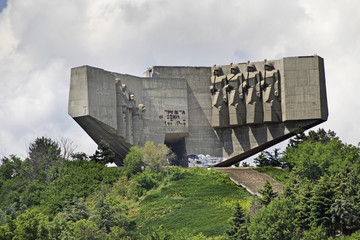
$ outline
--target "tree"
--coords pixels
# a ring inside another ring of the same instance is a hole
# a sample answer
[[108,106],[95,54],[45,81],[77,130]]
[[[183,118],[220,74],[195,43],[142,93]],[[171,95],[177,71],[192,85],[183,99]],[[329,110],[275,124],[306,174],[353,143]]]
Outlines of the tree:
[[14,231],[15,239],[26,239],[30,240],[43,239],[48,239],[49,237],[48,221],[48,217],[40,212],[40,211],[36,209],[32,209],[18,216],[15,221],[15,225],[16,227]]
[[[242,162],[242,167],[250,167],[250,164],[246,162]],[[239,161],[238,166],[240,163]]]
[[262,152],[254,159],[254,163],[255,163],[257,167],[269,166],[270,165],[269,161],[266,157],[264,152]]
[[294,202],[288,198],[283,198],[271,202],[268,206],[264,206],[261,210],[253,215],[251,219],[249,228],[248,228],[251,239],[261,240],[276,239],[286,240],[295,239],[300,239],[296,237],[295,211]]
[[276,198],[278,194],[272,190],[272,184],[266,179],[264,186],[258,191],[262,196],[260,200],[264,205],[268,205],[272,200]]
[[94,222],[88,220],[82,219],[75,222],[69,222],[68,221],[66,230],[61,234],[61,239],[67,239],[86,240],[101,240],[105,239],[106,235]]
[[359,166],[354,166],[354,168],[348,173],[346,173],[345,184],[345,188],[341,197],[345,199],[347,203],[351,205],[351,209],[350,214],[346,219],[346,227],[344,230],[345,233],[350,234],[360,229],[360,205],[358,204],[360,200],[360,171]]
[[8,224],[2,224],[4,225],[0,225],[0,239],[3,240],[10,240],[14,239],[14,231],[12,230],[15,230],[10,228],[12,227]]
[[60,137],[58,141],[59,144],[61,149],[61,154],[63,159],[69,159],[72,155],[77,147],[78,147],[73,141],[69,139],[64,137]]
[[309,230],[308,230],[303,233],[303,238],[300,240],[325,240],[329,239],[327,235],[326,230],[324,227],[320,226],[318,227],[314,227]]
[[247,221],[244,209],[243,209],[239,203],[236,204],[235,212],[232,219],[230,223],[230,227],[226,232],[227,235],[230,240],[237,240],[239,239],[244,240],[249,239],[249,235],[247,227]]
[[141,150],[138,146],[135,146],[130,148],[130,152],[127,154],[124,160],[125,174],[129,177],[130,177],[142,171],[141,166],[142,168],[142,160],[143,154]]
[[298,226],[302,231],[310,229],[310,215],[311,209],[310,204],[310,200],[313,195],[311,182],[307,181],[305,185],[300,189],[298,196],[298,202],[296,206],[296,212],[297,224]]
[[101,140],[96,151],[95,151],[94,155],[90,156],[91,160],[104,165],[108,163],[110,163],[114,162],[115,158],[115,154],[111,149],[109,144],[103,140]]
[[257,166],[257,167],[272,166],[279,166],[281,165],[279,160],[280,158],[280,150],[279,148],[275,148],[272,153],[268,151],[264,151],[259,154],[258,157],[255,158],[254,161]]
[[300,177],[309,179],[310,180],[318,180],[322,176],[326,174],[329,175],[334,175],[346,168],[346,166],[359,160],[359,148],[349,145],[343,144],[339,139],[335,138],[326,143],[306,141],[301,144],[296,148],[288,148],[286,149],[282,158],[290,167],[292,169],[296,170]]
[[66,204],[63,211],[60,215],[67,221],[71,221],[75,222],[82,219],[88,219],[89,215],[89,213],[85,204],[85,202],[83,198],[74,197],[74,199]]
[[334,224],[336,229],[335,230],[339,229],[341,234],[343,234],[345,229],[346,229],[347,224],[351,223],[352,217],[352,215],[355,211],[354,206],[350,203],[352,202],[345,200],[347,199],[335,199],[334,203],[332,204],[330,208],[331,220],[333,224]]
[[329,129],[327,133],[324,129],[320,128],[316,131],[312,130],[310,130],[307,136],[302,128],[299,128],[295,131],[296,135],[292,138],[290,139],[287,147],[293,148],[297,148],[302,142],[308,141],[315,142],[319,142],[325,144],[329,142],[333,139],[338,139],[335,132],[330,130]]
[[105,232],[108,233],[111,231],[111,228],[116,226],[121,227],[128,227],[128,221],[120,201],[114,198],[110,197],[105,197],[103,192],[99,192],[97,197],[95,200],[93,208],[91,215],[89,219],[98,225],[97,226]]
[[141,148],[143,155],[143,161],[145,165],[145,167],[147,167],[156,172],[157,172],[161,171],[163,166],[167,166],[168,164],[167,157],[170,152],[171,152],[169,148],[164,144],[159,144],[156,146],[153,141],[149,141],[147,142],[146,142],[143,148]]
[[21,167],[22,163],[21,159],[14,155],[10,155],[10,158],[6,157],[5,157],[1,160],[0,171],[0,179],[4,181],[8,180],[21,174]]
[[57,161],[61,158],[61,150],[59,146],[56,142],[49,138],[41,137],[42,138],[37,138],[34,142],[30,144],[29,148],[28,157],[24,162],[25,166],[25,172],[31,181],[39,179],[41,180],[45,180],[46,174],[46,170],[47,170],[55,166]]
[[331,214],[330,209],[333,202],[334,194],[335,196],[334,186],[332,182],[332,178],[325,176],[319,180],[319,183],[314,186],[313,191],[313,195],[310,200],[310,220],[313,227],[323,226],[327,229],[330,234],[331,230]]
[[78,161],[87,161],[89,160],[89,156],[86,153],[82,152],[77,152],[72,154],[71,155],[71,160]]

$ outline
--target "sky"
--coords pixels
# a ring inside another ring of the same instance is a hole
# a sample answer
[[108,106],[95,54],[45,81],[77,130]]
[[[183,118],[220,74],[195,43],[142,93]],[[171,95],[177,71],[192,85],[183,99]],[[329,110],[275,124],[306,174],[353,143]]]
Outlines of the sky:
[[280,59],[284,57],[312,55],[316,54],[324,58],[329,115],[328,121],[318,127],[334,130],[343,142],[356,145],[360,142],[360,102],[357,98],[359,94],[360,18],[360,1],[354,0],[333,1],[325,0],[302,0],[296,1],[270,0],[196,0],[104,0],[100,1],[86,0],[7,0],[0,0],[0,156],[15,154],[23,158],[27,156],[27,148],[37,137],[64,138],[74,142],[78,152],[94,153],[96,144],[67,113],[71,67],[86,65],[102,68],[106,70],[140,76],[149,67],[157,65],[178,66],[208,66],[267,59]]

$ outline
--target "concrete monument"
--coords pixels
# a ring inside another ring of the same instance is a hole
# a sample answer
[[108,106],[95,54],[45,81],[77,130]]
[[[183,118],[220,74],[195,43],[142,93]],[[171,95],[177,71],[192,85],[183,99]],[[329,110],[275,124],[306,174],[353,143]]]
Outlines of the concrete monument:
[[157,144],[166,143],[181,160],[190,155],[207,155],[224,159],[218,166],[229,166],[292,136],[297,128],[308,129],[327,120],[328,115],[323,58],[316,56],[305,57],[289,57],[278,60],[242,63],[209,67],[155,66],[148,70],[140,77],[112,72],[88,66],[75,67],[71,71],[69,106],[69,114],[90,136],[97,144],[102,140],[107,141],[116,154],[116,162],[119,166],[132,145],[143,146],[146,141],[153,141]]

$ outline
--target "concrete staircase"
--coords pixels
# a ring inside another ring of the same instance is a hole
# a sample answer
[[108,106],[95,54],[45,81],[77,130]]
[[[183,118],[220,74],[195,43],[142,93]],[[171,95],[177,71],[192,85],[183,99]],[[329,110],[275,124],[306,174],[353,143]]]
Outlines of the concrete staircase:
[[273,186],[273,190],[274,192],[278,192],[279,195],[281,195],[283,191],[283,185],[279,183],[272,178],[266,174],[257,172],[258,171],[253,170],[253,168],[249,167],[233,168],[235,167],[228,168],[216,167],[214,169],[223,173],[228,174],[231,180],[238,185],[243,187],[249,192],[254,195],[255,194],[261,196],[258,192],[258,190],[264,186],[266,178]]

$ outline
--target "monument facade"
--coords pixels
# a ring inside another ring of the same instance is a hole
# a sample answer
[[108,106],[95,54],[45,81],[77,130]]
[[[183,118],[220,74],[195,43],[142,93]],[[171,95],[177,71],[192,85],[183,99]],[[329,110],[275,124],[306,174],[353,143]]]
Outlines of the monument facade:
[[156,144],[165,143],[175,152],[179,159],[184,159],[189,155],[207,155],[227,159],[216,166],[229,166],[292,136],[297,128],[308,129],[327,120],[328,112],[323,58],[317,56],[308,56],[304,57],[290,57],[281,59],[206,67],[168,66],[155,66],[145,72],[142,77],[112,72],[88,66],[75,67],[71,71],[69,106],[69,114],[89,135],[97,143],[105,139],[116,154],[116,163],[121,166],[122,160],[133,145],[143,146],[146,141],[152,141]]

